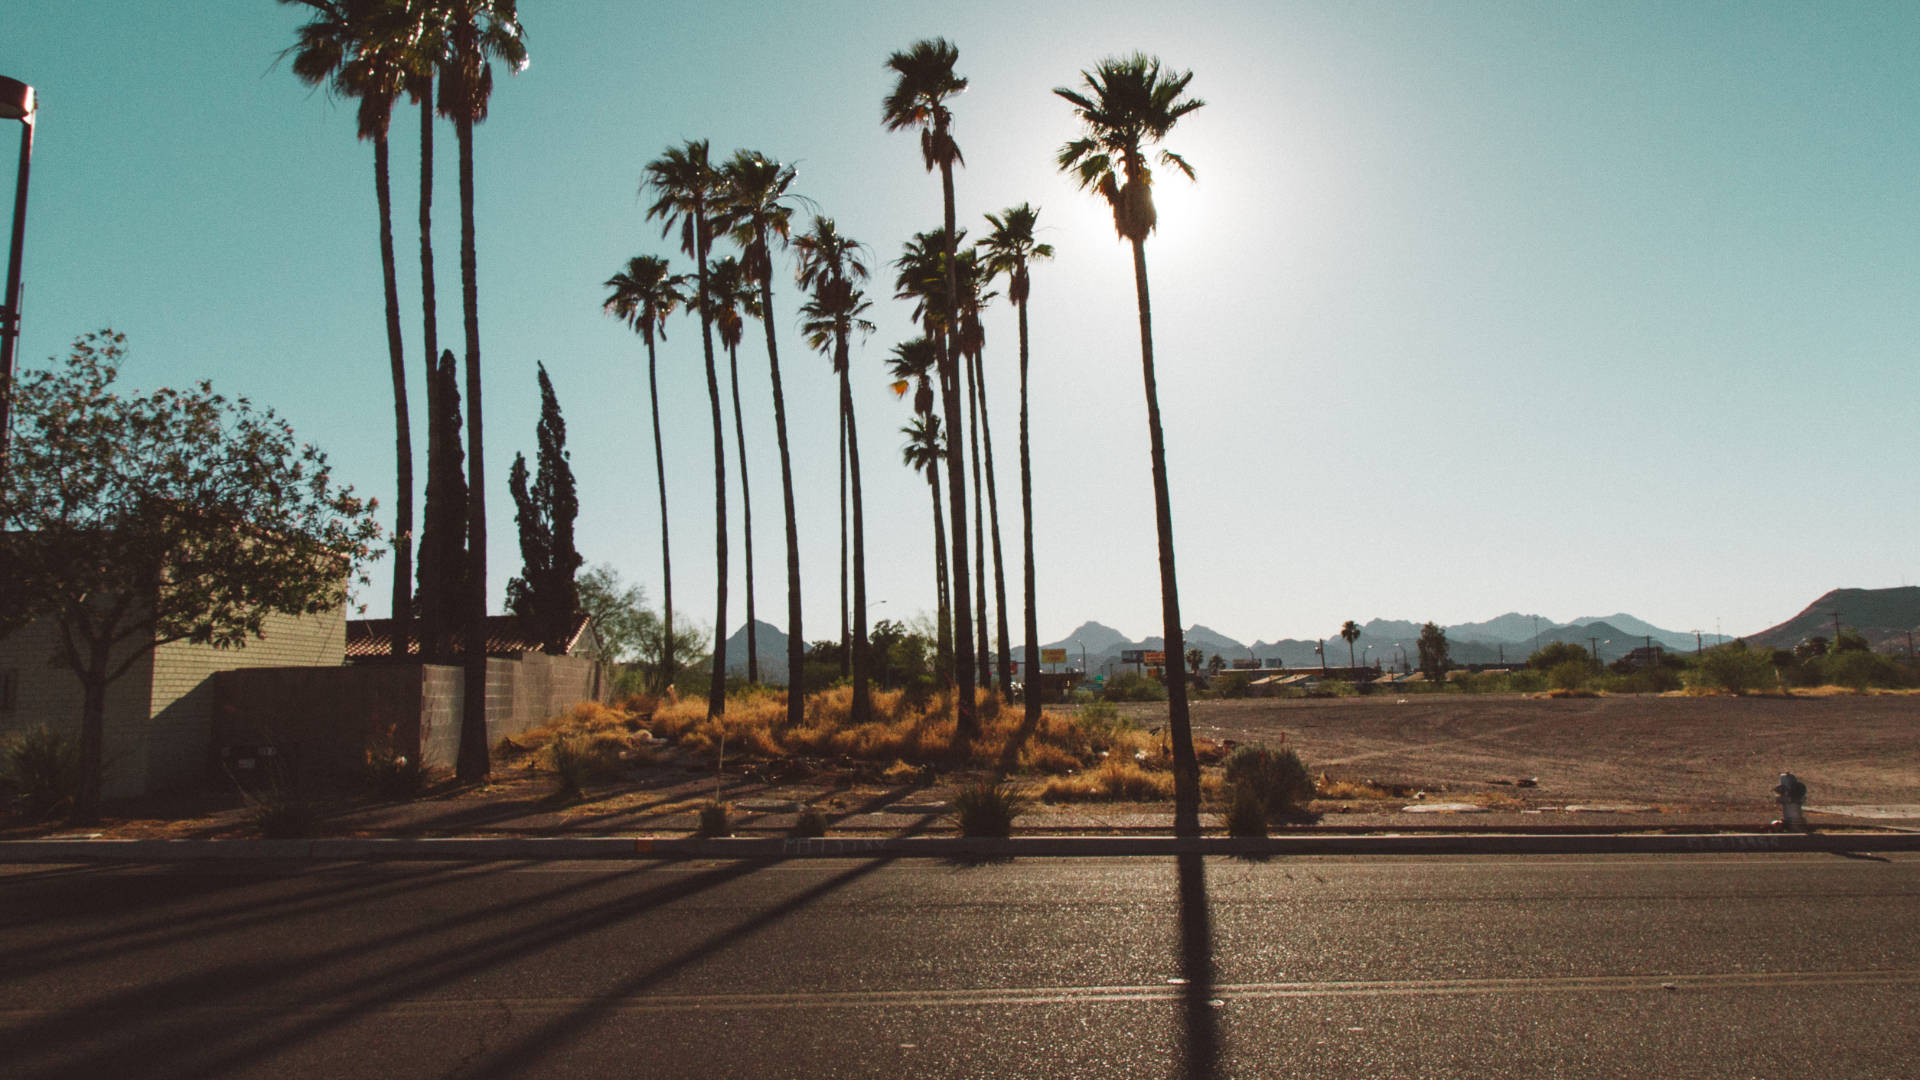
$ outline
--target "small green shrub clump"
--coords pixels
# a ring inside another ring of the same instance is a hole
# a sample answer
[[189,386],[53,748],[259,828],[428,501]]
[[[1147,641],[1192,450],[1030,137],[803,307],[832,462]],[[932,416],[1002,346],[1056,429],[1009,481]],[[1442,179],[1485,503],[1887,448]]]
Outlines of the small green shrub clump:
[[1026,806],[1026,800],[1018,795],[1009,784],[982,779],[962,787],[953,800],[953,815],[962,835],[969,837],[1005,838],[1010,836],[1013,822]]
[[1254,798],[1269,816],[1296,811],[1304,807],[1315,795],[1315,784],[1298,755],[1290,749],[1274,749],[1261,745],[1245,745],[1236,748],[1226,759],[1224,770],[1226,781],[1237,790]]
[[1153,702],[1167,700],[1166,687],[1158,680],[1142,674],[1123,671],[1107,681],[1101,691],[1102,700],[1110,702]]
[[1546,671],[1547,683],[1554,689],[1570,691],[1584,689],[1592,675],[1591,663],[1585,656],[1579,658],[1560,661]]
[[1268,810],[1259,795],[1245,787],[1236,787],[1226,822],[1229,835],[1237,837],[1264,837],[1268,835]]
[[70,808],[78,795],[83,777],[79,741],[41,723],[0,743],[0,805],[13,804],[32,817],[45,818]]
[[699,835],[705,837],[718,837],[730,835],[731,827],[728,810],[725,804],[716,801],[703,804],[700,809],[697,830]]
[[1076,710],[1073,720],[1075,726],[1086,735],[1090,745],[1096,748],[1107,748],[1116,744],[1123,735],[1140,730],[1139,724],[1122,716],[1112,703],[1105,701],[1095,701],[1081,706]]
[[1692,684],[1699,688],[1725,690],[1738,695],[1776,685],[1778,677],[1770,661],[1770,654],[1753,650],[1737,641],[1705,652],[1692,675]]
[[802,838],[820,837],[825,835],[827,828],[826,816],[819,809],[809,807],[799,814],[791,830],[791,836]]

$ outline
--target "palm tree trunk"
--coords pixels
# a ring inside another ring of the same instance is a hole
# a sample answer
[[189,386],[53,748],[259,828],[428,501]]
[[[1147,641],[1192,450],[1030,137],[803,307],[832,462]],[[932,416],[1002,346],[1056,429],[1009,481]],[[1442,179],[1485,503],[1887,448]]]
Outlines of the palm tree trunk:
[[[434,149],[434,123],[431,76],[426,79],[420,97],[420,181],[418,217],[428,437],[427,455],[430,487],[435,481],[435,463],[442,452],[438,419],[443,410],[439,395],[436,291],[432,239],[432,209]],[[451,598],[444,596],[446,575],[443,555],[437,551],[430,560],[424,542],[424,530],[420,555],[419,589],[423,606],[422,658],[443,658],[447,633],[444,616]],[[445,537],[439,547],[445,548]]]
[[1175,830],[1177,835],[1198,835],[1198,768],[1191,734],[1186,678],[1178,663],[1185,653],[1184,636],[1180,619],[1168,480],[1153,358],[1149,290],[1143,240],[1132,240],[1145,395],[1148,417],[1162,596],[1164,649],[1169,659],[1168,699],[1175,782]]
[[966,354],[966,386],[969,429],[969,445],[973,484],[974,578],[976,593],[976,633],[975,646],[978,659],[977,677],[981,688],[987,689],[992,687],[992,666],[988,632],[986,586],[983,493],[977,388],[977,354],[970,351]]
[[[957,365],[952,354],[950,333],[937,335],[937,362],[940,374],[943,409],[948,433],[947,460],[950,519],[952,524],[951,563],[956,638],[970,626],[972,618],[967,565],[965,481],[962,471],[964,463],[958,434],[961,430]],[[953,747],[956,757],[965,753],[979,730],[974,694],[974,665],[971,647],[954,649],[956,731]],[[946,281],[946,310],[950,315],[956,310],[958,293],[954,250],[956,215],[951,161],[941,160]],[[946,143],[945,121],[936,121],[936,139],[939,146]]]
[[841,678],[851,677],[849,598],[849,543],[848,520],[849,505],[846,413],[843,402],[838,418],[839,486],[840,503],[839,510],[840,548],[839,568],[840,574],[840,658]]
[[1024,684],[1025,720],[1028,725],[1038,724],[1042,706],[1036,681],[1040,666],[1037,626],[1035,557],[1034,552],[1032,490],[1030,463],[1028,409],[1028,339],[1026,302],[1016,305],[1019,340],[1020,403],[1019,408],[1019,450],[1022,496],[1023,529],[1024,621]]
[[742,490],[748,660],[747,675],[750,684],[760,683],[755,622],[750,486],[739,392],[737,344],[728,346],[730,366],[733,407],[735,413],[737,454],[740,466]]
[[1011,700],[1012,693],[1008,643],[1009,633],[1006,610],[1006,593],[1001,535],[997,507],[997,490],[987,393],[984,380],[984,360],[977,353],[974,360],[980,419],[985,458],[985,480],[994,575],[996,647],[995,651],[996,675],[1000,694],[1003,700]]
[[464,694],[461,736],[456,773],[461,780],[474,783],[484,779],[490,771],[486,707],[487,661],[486,642],[487,548],[481,362],[477,300],[477,256],[475,239],[472,120],[462,117],[456,120],[461,208],[461,261],[464,327],[468,453],[468,587],[466,596]]
[[841,409],[844,420],[852,500],[853,615],[852,666],[853,691],[852,720],[856,725],[870,721],[869,671],[865,559],[862,496],[853,400],[851,390],[846,340],[843,333],[838,343],[841,395]]
[[928,480],[932,497],[935,546],[937,620],[936,625],[936,658],[941,672],[950,676],[952,669],[952,632],[947,559],[947,543],[939,487],[939,467],[937,457],[928,460]]
[[[786,533],[788,593],[788,724],[797,725],[804,720],[804,697],[801,681],[804,659],[804,647],[801,616],[801,589],[797,523],[781,378],[778,363],[771,286],[771,260],[762,267],[761,281],[763,325],[767,342],[777,440],[780,456]],[[763,249],[766,241],[763,228],[760,238]]]
[[725,478],[724,427],[712,336],[711,314],[708,308],[707,248],[708,224],[703,203],[695,209],[694,233],[697,258],[698,304],[700,310],[705,368],[710,398],[715,468],[715,528],[716,594],[715,642],[712,655],[708,707],[709,719],[725,713],[725,657],[728,573]]
[[413,637],[411,574],[413,563],[413,493],[414,487],[408,403],[396,275],[389,176],[389,142],[384,133],[374,139],[375,167],[386,324],[395,413],[396,499],[392,593],[392,656],[404,657],[411,654]]
[[672,685],[674,674],[674,644],[670,546],[668,522],[668,501],[660,418],[655,345],[650,333],[647,338],[648,360],[648,377],[656,458],[661,524],[661,538],[663,569],[663,632],[658,691],[663,692]]

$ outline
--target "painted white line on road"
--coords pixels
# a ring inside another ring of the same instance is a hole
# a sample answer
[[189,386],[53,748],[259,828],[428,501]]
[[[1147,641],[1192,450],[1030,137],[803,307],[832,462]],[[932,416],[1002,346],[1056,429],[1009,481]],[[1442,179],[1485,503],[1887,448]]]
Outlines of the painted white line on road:
[[[348,1001],[303,1008],[269,1004],[169,1007],[169,1016],[188,1014],[285,1017],[294,1014],[366,1013],[391,1016],[427,1016],[466,1013],[489,1007],[509,1008],[516,1014],[550,1012],[689,1013],[1106,1004],[1184,1001],[1192,991],[1187,986],[1163,983],[1145,985],[799,992],[754,994],[666,994],[631,997],[460,998],[362,1004]],[[1662,993],[1756,989],[1822,989],[1876,986],[1920,985],[1920,968],[1835,971],[1616,975],[1527,978],[1240,983],[1214,984],[1204,992],[1226,1003],[1281,998],[1377,997],[1573,993]],[[66,1015],[60,1010],[0,1007],[0,1024]]]

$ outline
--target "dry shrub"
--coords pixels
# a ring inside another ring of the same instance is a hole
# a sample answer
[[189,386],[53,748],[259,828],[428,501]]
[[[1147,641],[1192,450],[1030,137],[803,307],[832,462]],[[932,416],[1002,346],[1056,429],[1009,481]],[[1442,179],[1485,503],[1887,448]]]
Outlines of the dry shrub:
[[1109,757],[1098,766],[1081,774],[1050,779],[1041,787],[1041,798],[1048,802],[1085,802],[1098,801],[1155,802],[1173,798],[1174,780],[1170,772],[1148,769],[1132,760]]
[[1062,747],[1044,743],[1034,743],[1021,748],[1017,763],[1022,771],[1056,774],[1068,773],[1080,768],[1084,763],[1079,756]]

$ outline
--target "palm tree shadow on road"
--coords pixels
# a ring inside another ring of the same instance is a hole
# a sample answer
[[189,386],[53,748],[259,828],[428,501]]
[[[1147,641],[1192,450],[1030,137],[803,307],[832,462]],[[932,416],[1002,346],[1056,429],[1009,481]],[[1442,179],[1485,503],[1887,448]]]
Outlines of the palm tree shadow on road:
[[1200,854],[1177,855],[1179,939],[1179,958],[1182,982],[1182,1020],[1179,1064],[1185,1067],[1174,1074],[1194,1080],[1210,1080],[1217,1076],[1220,1053],[1219,1004],[1216,998],[1210,912],[1206,890],[1204,860]]

